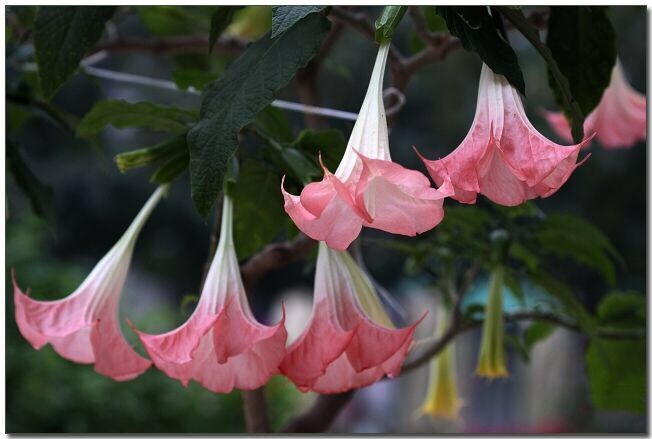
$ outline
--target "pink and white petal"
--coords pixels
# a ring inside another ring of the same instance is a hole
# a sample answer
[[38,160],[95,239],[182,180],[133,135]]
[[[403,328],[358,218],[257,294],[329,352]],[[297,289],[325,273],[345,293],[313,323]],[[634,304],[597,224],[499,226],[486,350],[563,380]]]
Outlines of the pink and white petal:
[[379,326],[364,316],[360,316],[360,321],[355,332],[355,334],[345,351],[348,360],[355,371],[359,372],[374,367],[379,366],[390,358],[405,345],[411,343],[417,325],[422,321],[426,314],[424,313],[422,317],[411,325],[400,329],[390,329]]
[[[284,323],[285,317],[284,312],[280,322],[274,326],[265,326],[255,321],[244,313],[239,298],[234,296],[227,304],[225,312],[221,312],[215,323],[213,332],[214,348],[217,360],[221,364],[227,362],[229,358],[236,357],[250,351],[261,342],[270,339],[277,338],[282,335],[279,331],[282,327],[282,332],[286,334],[284,327]],[[282,340],[281,347],[280,358],[284,357],[284,352],[285,340]]]
[[90,337],[95,359],[95,371],[118,381],[123,381],[133,379],[146,371],[152,363],[138,354],[127,342],[119,326],[116,307],[107,306],[102,309],[97,322],[92,329]]
[[345,250],[360,233],[362,226],[362,220],[341,197],[337,196],[333,188],[333,197],[322,210],[320,215],[316,216],[303,206],[300,197],[288,193],[281,187],[285,201],[284,206],[285,210],[299,229],[314,240],[324,241],[332,248],[339,250]]
[[555,170],[534,187],[534,189],[539,197],[545,198],[550,196],[557,192],[561,187],[570,177],[576,168],[582,165],[592,154],[587,154],[581,162],[575,164],[576,158],[571,156],[557,166]]
[[[367,184],[365,191],[361,193],[359,202],[364,204],[372,217],[374,222],[364,224],[365,226],[382,230],[391,233],[412,236],[429,230],[436,226],[444,218],[443,197],[435,200],[432,194],[427,194],[422,198],[410,195],[397,186],[382,177],[373,177]],[[437,190],[431,188],[433,192]]]
[[62,357],[74,362],[82,364],[91,364],[95,362],[95,358],[91,341],[92,326],[86,326],[73,333],[62,337],[52,337],[49,341],[55,351]]
[[302,390],[306,391],[309,390],[324,394],[342,393],[350,390],[368,386],[380,380],[385,374],[381,367],[375,367],[367,369],[361,372],[356,372],[345,354],[343,354],[329,365],[325,373],[316,380],[313,385],[308,388]]
[[21,291],[14,279],[14,301],[16,309],[16,319],[20,330],[24,337],[37,349],[41,347],[53,337],[65,337],[92,323],[85,320],[86,310],[92,297],[89,291],[74,293],[66,298],[54,301],[40,301],[32,299]]
[[479,172],[481,176],[480,185],[480,192],[492,201],[498,204],[506,206],[516,206],[534,197],[533,191],[522,181],[517,178],[503,160],[496,147],[492,147],[490,152],[479,165]]
[[299,338],[287,348],[285,356],[279,367],[280,371],[292,381],[303,391],[309,390],[316,380],[325,373],[330,364],[341,356],[355,334],[355,330],[346,331],[333,322],[334,316],[331,316],[331,311],[326,298],[314,306],[313,313],[308,327]]
[[169,332],[162,334],[149,334],[139,331],[132,324],[132,328],[137,334],[150,356],[156,357],[162,361],[180,364],[191,361],[193,352],[197,347],[201,339],[213,326],[219,315],[210,315],[204,304],[200,302],[197,309],[183,325]]

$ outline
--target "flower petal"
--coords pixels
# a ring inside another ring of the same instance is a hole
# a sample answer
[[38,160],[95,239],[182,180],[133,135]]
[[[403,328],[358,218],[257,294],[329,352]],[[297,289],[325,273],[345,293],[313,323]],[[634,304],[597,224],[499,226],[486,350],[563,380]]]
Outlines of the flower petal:
[[309,390],[319,378],[324,374],[331,363],[341,356],[354,335],[354,330],[343,330],[338,324],[333,322],[330,308],[325,298],[314,306],[313,313],[308,327],[299,338],[287,348],[285,356],[279,367],[281,372],[296,384],[299,389],[303,391]]
[[95,368],[96,372],[110,377],[117,381],[123,381],[135,378],[144,372],[151,366],[152,362],[137,354],[125,339],[119,325],[116,308],[108,306],[102,310],[97,323],[92,327],[90,338],[95,360]]
[[281,188],[285,201],[284,206],[286,211],[300,230],[313,239],[327,242],[330,247],[340,250],[346,249],[359,234],[362,227],[362,220],[332,182],[335,177],[325,178],[322,182],[310,184],[304,188],[305,195],[297,196],[287,193],[284,189],[282,181]]
[[414,236],[418,233],[422,233],[435,227],[444,217],[443,203],[446,193],[431,187],[428,178],[419,172],[406,169],[399,165],[390,161],[371,159],[359,154],[363,164],[363,170],[358,181],[356,189],[356,201],[361,210],[367,212],[372,221],[365,222],[365,226],[380,229],[388,232],[410,236]]

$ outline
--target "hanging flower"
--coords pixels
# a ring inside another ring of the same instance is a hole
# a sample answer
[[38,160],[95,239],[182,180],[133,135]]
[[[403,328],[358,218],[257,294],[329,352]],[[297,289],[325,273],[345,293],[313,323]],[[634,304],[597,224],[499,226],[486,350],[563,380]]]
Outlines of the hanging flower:
[[323,164],[324,176],[323,181],[308,184],[298,196],[286,193],[282,181],[281,188],[285,201],[285,209],[300,230],[315,240],[325,241],[327,245],[336,250],[345,250],[359,234],[363,225],[393,233],[411,236],[427,231],[436,226],[443,218],[443,199],[452,193],[452,187],[448,185],[437,190],[432,188],[427,177],[419,172],[406,169],[391,161],[387,126],[382,91],[384,72],[389,48],[387,44],[380,47],[366,95],[341,162],[333,175]]
[[497,267],[492,271],[485,313],[481,346],[476,373],[480,376],[490,378],[505,377],[508,375],[506,367],[504,341],[503,308],[502,296],[503,294],[503,267]]
[[[453,420],[457,419],[461,401],[458,395],[456,379],[455,352],[454,341],[451,341],[437,357],[431,361],[431,367],[429,380],[429,384],[426,397],[421,406],[421,413],[425,415]],[[443,306],[439,306],[437,325],[434,334],[437,340],[443,335],[446,329],[448,322],[447,310]]]
[[135,352],[123,336],[118,317],[119,303],[136,240],[143,225],[167,189],[167,186],[160,186],[154,193],[141,210],[125,233],[109,252],[105,255],[75,292],[63,299],[52,301],[41,301],[32,299],[22,292],[14,279],[14,298],[16,313],[16,322],[21,333],[36,350],[49,343],[60,356],[75,362],[85,364],[95,364],[95,371],[118,381],[130,380],[142,374],[152,363]]
[[234,388],[248,390],[263,386],[278,370],[278,366],[284,355],[287,335],[284,325],[284,316],[276,326],[266,326],[257,322],[250,309],[241,278],[233,241],[233,203],[230,197],[225,196],[222,208],[222,218],[219,244],[207,275],[199,302],[194,312],[182,326],[164,334],[152,335],[137,331],[139,336],[156,367],[171,377],[180,380],[185,386],[192,379],[211,391],[219,393],[230,393]]
[[289,378],[303,391],[311,390],[321,393],[338,393],[372,384],[386,375],[392,378],[398,375],[411,346],[415,329],[420,320],[405,328],[396,329],[385,312],[369,279],[347,252],[336,252],[320,242],[317,261],[313,310],[309,324],[300,337],[288,347],[286,355],[280,366],[281,372]]
[[445,158],[433,161],[422,158],[433,180],[440,185],[450,177],[455,193],[452,198],[464,203],[475,204],[477,194],[481,193],[496,203],[507,206],[514,206],[537,197],[548,197],[559,189],[582,162],[576,163],[580,149],[589,139],[580,144],[568,147],[556,144],[543,137],[531,124],[526,116],[519,94],[503,76],[493,73],[489,67],[483,64],[480,80],[475,118],[467,135],[460,145]]
[[[646,139],[646,97],[635,90],[627,83],[621,64],[618,60],[613,68],[609,86],[605,90],[599,103],[584,121],[584,133],[596,132],[596,139],[607,149],[630,148],[638,142]],[[572,141],[570,128],[567,120],[562,112],[551,112],[543,110],[543,114],[546,119],[557,135],[566,141]]]

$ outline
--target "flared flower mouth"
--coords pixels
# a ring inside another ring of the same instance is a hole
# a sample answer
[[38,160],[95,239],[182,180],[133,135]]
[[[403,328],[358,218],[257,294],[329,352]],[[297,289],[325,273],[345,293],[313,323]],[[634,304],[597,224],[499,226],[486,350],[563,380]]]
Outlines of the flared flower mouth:
[[455,190],[453,197],[460,202],[474,204],[479,192],[496,203],[508,206],[518,205],[530,199],[551,196],[566,182],[575,169],[584,162],[576,163],[580,149],[590,141],[590,137],[578,145],[566,146],[557,144],[547,139],[534,128],[527,117],[518,91],[512,87],[502,75],[495,74],[490,68],[483,64],[480,80],[475,116],[470,129],[463,141],[451,154],[439,160],[422,159],[434,181],[441,185],[449,178]]
[[[595,132],[597,141],[606,149],[629,148],[646,139],[646,132],[647,124],[646,97],[632,88],[626,80],[621,64],[618,59],[613,69],[609,86],[605,89],[599,103],[584,120],[584,128],[585,136]],[[563,113],[541,110],[541,113],[553,130],[555,134],[565,141],[570,142],[572,138],[569,124]],[[587,147],[590,142],[584,143]]]
[[502,300],[504,280],[504,268],[498,267],[493,270],[491,277],[490,284],[485,311],[485,318],[483,324],[483,329],[480,353],[476,370],[477,375],[488,378],[500,378],[508,376],[505,357],[503,311],[503,300]]
[[[420,409],[420,414],[438,418],[453,420],[457,419],[462,402],[458,395],[455,359],[455,349],[454,342],[450,342],[448,346],[434,359],[431,362],[428,387],[426,395]],[[447,328],[448,322],[448,312],[441,302],[438,308],[436,327],[434,337],[439,338],[443,335]]]
[[119,381],[135,378],[149,368],[150,362],[136,353],[125,339],[120,328],[118,313],[119,303],[136,241],[140,231],[155,207],[168,189],[167,185],[158,188],[146,203],[127,230],[114,246],[98,263],[79,287],[70,296],[54,301],[41,301],[30,298],[21,291],[14,278],[14,299],[16,310],[16,321],[23,336],[38,350],[48,342],[59,355],[72,361],[84,364],[94,364],[97,372]]
[[234,388],[248,390],[258,388],[267,382],[272,375],[278,372],[278,365],[284,356],[287,333],[284,326],[284,313],[279,323],[273,326],[266,326],[258,322],[251,311],[241,277],[233,240],[233,200],[225,195],[222,210],[220,239],[203,287],[200,299],[194,312],[182,326],[166,333],[155,335],[137,332],[155,366],[171,377],[180,380],[185,386],[193,379],[212,392],[223,393],[231,392]]
[[397,376],[412,344],[413,335],[417,325],[424,317],[406,328],[396,329],[383,307],[368,276],[361,270],[347,252],[337,252],[320,242],[315,281],[313,312],[308,326],[297,340],[288,347],[286,355],[280,367],[281,372],[287,376],[303,391],[311,390],[321,393],[337,393],[372,384],[384,376],[393,377]]

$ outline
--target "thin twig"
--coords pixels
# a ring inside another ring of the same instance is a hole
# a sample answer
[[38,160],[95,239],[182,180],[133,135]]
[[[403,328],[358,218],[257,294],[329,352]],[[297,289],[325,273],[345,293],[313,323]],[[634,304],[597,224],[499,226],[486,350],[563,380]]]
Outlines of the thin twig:
[[[475,321],[453,322],[446,332],[428,348],[410,361],[406,362],[401,370],[404,372],[411,371],[427,363],[438,354],[458,335],[482,325],[482,320],[473,320]],[[575,332],[582,332],[580,326],[570,321],[555,314],[530,311],[525,311],[503,315],[506,322],[530,321],[541,321],[548,322]],[[624,339],[641,338],[645,337],[645,330],[638,330],[615,328],[602,328],[597,331],[597,336],[601,338],[614,339]]]

